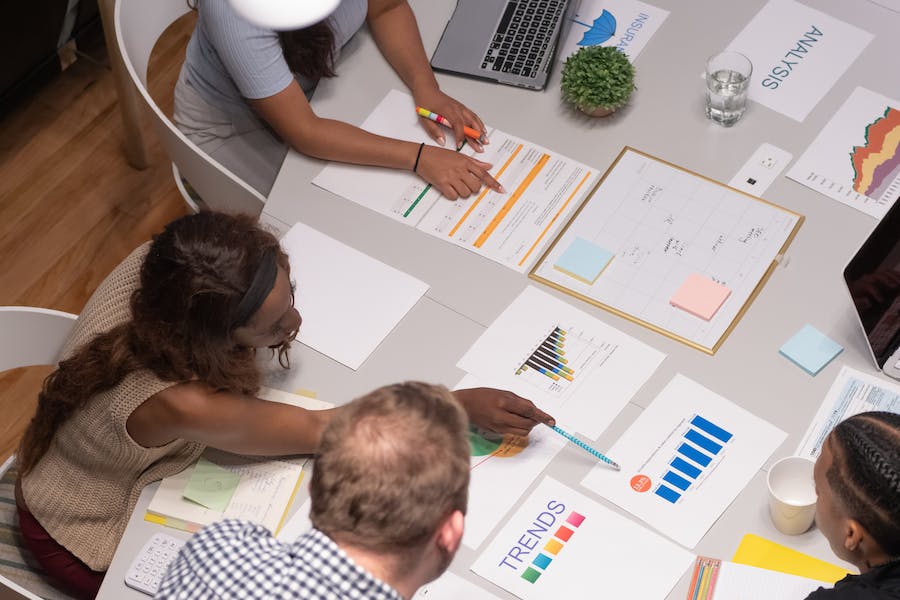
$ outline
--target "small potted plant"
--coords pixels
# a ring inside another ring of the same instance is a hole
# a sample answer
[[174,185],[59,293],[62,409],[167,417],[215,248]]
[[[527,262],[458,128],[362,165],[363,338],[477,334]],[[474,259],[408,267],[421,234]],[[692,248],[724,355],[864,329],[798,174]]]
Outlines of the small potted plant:
[[591,116],[606,116],[625,105],[635,87],[634,82],[635,69],[625,54],[612,47],[591,46],[582,48],[567,58],[563,67],[561,87],[564,100]]

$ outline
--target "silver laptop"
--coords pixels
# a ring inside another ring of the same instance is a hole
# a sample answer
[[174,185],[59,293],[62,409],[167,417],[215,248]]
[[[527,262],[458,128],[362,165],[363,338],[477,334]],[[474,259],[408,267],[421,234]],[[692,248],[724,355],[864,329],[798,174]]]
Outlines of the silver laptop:
[[887,375],[900,380],[900,201],[896,201],[844,269],[844,278],[875,363]]
[[430,62],[435,69],[533,89],[542,89],[546,84],[558,44],[570,22],[577,0],[457,0],[457,5]]

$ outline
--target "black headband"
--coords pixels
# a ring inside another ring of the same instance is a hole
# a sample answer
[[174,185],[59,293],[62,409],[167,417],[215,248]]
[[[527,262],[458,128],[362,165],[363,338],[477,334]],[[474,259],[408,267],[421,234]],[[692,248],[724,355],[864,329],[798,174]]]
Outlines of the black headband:
[[250,285],[238,304],[233,322],[233,327],[239,327],[245,324],[250,318],[261,306],[273,288],[276,280],[278,267],[276,249],[270,248],[264,252]]

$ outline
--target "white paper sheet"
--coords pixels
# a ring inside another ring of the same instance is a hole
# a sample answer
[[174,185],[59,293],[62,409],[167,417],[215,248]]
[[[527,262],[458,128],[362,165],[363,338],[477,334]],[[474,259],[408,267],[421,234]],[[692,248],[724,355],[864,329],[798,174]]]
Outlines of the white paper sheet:
[[576,9],[571,27],[559,53],[559,59],[563,61],[580,48],[598,45],[615,47],[625,53],[633,63],[637,57],[668,16],[670,12],[637,0],[583,0]]
[[[529,285],[493,323],[457,363],[459,367],[496,387],[510,390],[532,401],[555,418],[562,429],[583,434],[595,440],[659,366],[666,355],[553,296]],[[565,360],[564,374],[555,378],[540,372],[535,366],[546,365],[548,339],[558,339],[557,362]]]
[[[484,541],[493,529],[512,508],[531,485],[542,473],[565,445],[567,441],[549,428],[538,425],[532,431],[525,446],[517,436],[487,436],[487,440],[480,439],[477,433],[471,433],[472,451],[468,506],[463,544],[476,550]],[[453,389],[462,389],[480,387],[501,387],[467,374]]]
[[786,437],[786,433],[699,384],[679,374],[675,376],[661,393],[641,414],[608,452],[623,468],[619,472],[596,466],[583,480],[583,485],[628,511],[679,543],[693,548]]
[[472,571],[523,599],[596,598],[664,598],[694,561],[692,554],[578,492],[549,477],[544,479],[524,501],[472,566]]
[[489,600],[498,598],[486,590],[451,572],[447,571],[437,579],[423,586],[413,595],[412,600]]
[[[312,181],[315,185],[449,242],[522,272],[530,266],[594,185],[597,175],[595,170],[544,148],[497,130],[487,129],[490,142],[476,158],[492,164],[491,173],[507,190],[502,195],[485,187],[480,193],[469,198],[449,201],[412,172],[333,163],[326,166]],[[392,89],[362,124],[362,128],[377,134],[434,145],[421,126],[411,96]],[[461,152],[476,155],[467,145]]]
[[787,173],[788,177],[835,200],[878,218],[882,218],[900,194],[900,102],[858,86],[834,115],[812,143]]
[[295,304],[303,319],[298,337],[299,341],[355,370],[361,365],[427,291],[428,285],[421,281],[298,222],[282,237],[281,244],[290,257],[292,281],[296,283]]
[[713,600],[765,599],[770,600],[799,600],[805,598],[813,591],[824,586],[823,582],[779,572],[726,561],[722,561],[718,574],[713,595]]
[[793,0],[770,0],[727,48],[746,55],[754,66],[748,95],[750,99],[799,121],[803,120],[863,51],[873,37],[870,33]]
[[818,457],[825,439],[835,425],[849,417],[863,412],[880,411],[900,413],[900,386],[875,375],[870,375],[844,365],[829,390],[796,450],[795,455],[805,456],[814,460]]
[[[291,543],[302,535],[310,530],[312,526],[309,516],[311,505],[311,500],[308,496],[294,514],[286,520],[275,537],[282,543]],[[308,476],[302,484],[306,489],[308,495]]]

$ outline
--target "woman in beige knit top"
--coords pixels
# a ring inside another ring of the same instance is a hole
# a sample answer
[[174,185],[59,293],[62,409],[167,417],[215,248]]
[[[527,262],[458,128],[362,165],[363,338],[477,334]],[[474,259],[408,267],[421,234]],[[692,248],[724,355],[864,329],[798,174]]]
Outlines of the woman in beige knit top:
[[[323,428],[334,411],[311,411],[256,398],[261,376],[255,361],[256,348],[272,348],[284,368],[289,367],[287,351],[300,326],[302,318],[294,307],[288,260],[275,238],[248,218],[203,212],[176,220],[150,243],[139,247],[108,276],[89,301],[63,351],[61,363],[44,383],[36,413],[25,435],[19,454],[20,477],[15,490],[24,542],[49,574],[71,593],[88,598],[95,595],[143,486],[184,469],[208,446],[246,455],[314,454]],[[455,392],[474,424],[500,432],[526,435],[535,424],[553,420],[529,402],[509,392],[482,388]]]

